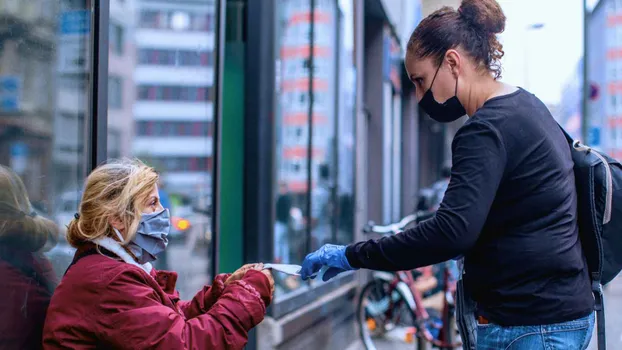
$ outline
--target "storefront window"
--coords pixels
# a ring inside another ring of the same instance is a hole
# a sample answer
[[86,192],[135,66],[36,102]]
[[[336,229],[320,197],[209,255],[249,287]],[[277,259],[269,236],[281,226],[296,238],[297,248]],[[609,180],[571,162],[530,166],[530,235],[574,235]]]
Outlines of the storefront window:
[[356,103],[356,76],[354,44],[355,40],[354,33],[354,0],[339,0],[339,22],[338,26],[339,34],[338,56],[339,62],[338,76],[339,82],[337,111],[337,158],[336,177],[337,181],[336,190],[337,194],[336,203],[336,236],[332,242],[339,244],[347,244],[352,242],[354,238],[354,218],[355,210],[354,206],[355,182],[355,137]]
[[[344,5],[335,0],[315,0],[312,44],[310,18],[311,0],[280,0],[277,7],[280,11],[277,32],[277,49],[280,68],[279,85],[277,89],[276,148],[277,170],[275,201],[275,211],[274,252],[275,260],[287,263],[300,263],[308,252],[327,243],[350,243],[353,237],[354,135],[354,76],[353,63],[352,4],[346,1]],[[279,280],[284,279],[277,288],[277,295],[283,295],[304,285],[297,280],[282,276],[277,276]],[[312,77],[312,89],[309,83]]]
[[125,94],[121,108],[109,108],[109,129],[120,130],[117,138],[121,155],[137,157],[157,169],[162,179],[159,185],[161,201],[171,212],[173,225],[167,250],[159,256],[155,264],[157,268],[176,271],[179,275],[177,286],[182,298],[190,298],[206,284],[210,283],[212,268],[212,216],[213,136],[211,130],[214,112],[213,89],[214,66],[211,57],[215,51],[214,28],[210,25],[208,30],[205,21],[215,15],[215,2],[187,3],[178,9],[166,2],[134,2],[136,18],[114,18],[114,14],[123,12],[111,10],[113,23],[122,24],[124,33],[134,33],[126,39],[133,43],[120,55],[110,56],[109,73],[123,82]]
[[[310,12],[310,0],[279,0],[277,7],[279,21],[276,30],[277,56],[282,66],[279,86],[277,86],[277,114],[275,123],[276,133],[276,178],[274,240],[274,256],[276,261],[284,263],[300,263],[304,257],[308,246],[308,187],[309,177],[308,164],[309,142],[309,98],[308,73],[305,68],[305,63],[308,58],[310,39],[308,35],[298,35],[299,31],[307,34],[310,26],[301,16]],[[277,274],[275,278],[277,285],[276,292],[278,296],[303,286],[299,279]]]
[[[85,149],[85,120],[88,116],[88,89],[90,77],[87,61],[89,46],[90,14],[84,1],[63,2],[58,0],[38,1],[7,0],[0,2],[0,111],[0,278],[7,293],[1,294],[0,345],[7,348],[40,348],[39,338],[32,334],[15,333],[24,330],[42,329],[45,302],[72,260],[73,252],[64,237],[67,225],[74,216],[80,199],[80,191],[88,164]],[[31,271],[39,271],[33,279],[40,284],[31,283]],[[33,298],[40,298],[40,302],[31,302]]]

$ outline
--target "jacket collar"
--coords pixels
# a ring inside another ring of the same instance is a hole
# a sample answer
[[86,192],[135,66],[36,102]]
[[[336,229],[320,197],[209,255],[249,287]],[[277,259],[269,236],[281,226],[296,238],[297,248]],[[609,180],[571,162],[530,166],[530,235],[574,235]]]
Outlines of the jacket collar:
[[113,239],[109,237],[102,237],[92,242],[108,250],[116,255],[120,258],[126,263],[137,266],[142,269],[149,274],[151,274],[152,267],[151,263],[139,264],[123,247],[120,243]]

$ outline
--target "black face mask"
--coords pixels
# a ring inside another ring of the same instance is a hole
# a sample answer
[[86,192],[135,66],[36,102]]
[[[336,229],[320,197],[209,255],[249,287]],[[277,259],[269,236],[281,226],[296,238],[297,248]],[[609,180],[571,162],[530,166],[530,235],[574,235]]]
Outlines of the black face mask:
[[428,89],[419,103],[420,107],[433,119],[439,122],[444,123],[452,122],[460,118],[466,114],[466,110],[457,98],[457,91],[458,79],[456,79],[455,95],[443,103],[438,103],[435,99],[432,91],[432,87],[439,70],[442,64],[438,67],[429,89]]

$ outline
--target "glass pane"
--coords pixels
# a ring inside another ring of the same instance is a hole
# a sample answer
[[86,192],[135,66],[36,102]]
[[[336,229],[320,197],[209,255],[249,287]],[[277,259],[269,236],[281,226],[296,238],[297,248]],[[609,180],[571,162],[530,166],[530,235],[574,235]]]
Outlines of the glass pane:
[[[337,71],[337,45],[338,41],[337,30],[337,0],[332,0],[316,1],[314,35],[313,79],[314,83],[313,90],[314,94],[313,109],[313,149],[311,153],[313,186],[311,191],[312,201],[311,211],[312,239],[311,249],[315,250],[327,243],[335,242],[337,234],[336,219],[337,177],[339,160],[336,146],[338,121],[337,116],[338,108],[337,97],[339,78]],[[311,65],[306,61],[305,71],[309,70]]]
[[340,244],[350,244],[354,239],[354,220],[355,158],[356,82],[356,73],[354,51],[354,19],[353,0],[339,0],[340,17],[339,26],[340,34],[338,35],[340,39],[338,48],[339,66],[338,75],[339,79],[338,104],[338,137],[337,146],[338,150],[337,203],[336,221],[337,225],[337,235],[335,243]]
[[[307,250],[308,195],[309,93],[308,65],[309,47],[309,27],[308,15],[310,8],[310,0],[278,0],[277,8],[279,20],[276,25],[276,44],[277,56],[281,67],[277,87],[277,99],[275,124],[276,140],[276,162],[277,172],[275,182],[275,206],[274,257],[277,262],[288,263],[301,263]],[[304,285],[296,278],[275,274],[277,298]]]
[[[214,72],[213,59],[206,59],[215,52],[214,28],[205,24],[205,19],[214,17],[215,2],[186,3],[182,6],[164,2],[138,2],[126,2],[121,10],[116,2],[111,2],[111,22],[120,26],[119,33],[132,33],[122,40],[132,42],[120,54],[111,43],[110,65],[110,83],[122,85],[123,102],[119,108],[114,108],[114,96],[109,101],[109,143],[118,143],[120,156],[134,156],[155,167],[161,177],[159,188],[162,205],[170,209],[173,225],[167,250],[155,261],[156,268],[176,271],[179,275],[177,286],[182,298],[190,298],[206,284],[211,283],[212,261],[212,211],[213,139],[212,131],[214,108],[212,91]],[[135,18],[125,16],[126,13],[136,13]]]
[[[5,293],[0,296],[0,348],[40,348],[41,334],[33,334],[33,330],[41,330],[51,292],[72,260],[74,251],[64,238],[66,227],[76,212],[86,168],[84,131],[87,112],[89,71],[87,55],[89,47],[89,12],[84,1],[62,2],[58,0],[39,1],[3,0],[0,4],[0,81],[0,275]],[[9,341],[6,336],[12,334]]]

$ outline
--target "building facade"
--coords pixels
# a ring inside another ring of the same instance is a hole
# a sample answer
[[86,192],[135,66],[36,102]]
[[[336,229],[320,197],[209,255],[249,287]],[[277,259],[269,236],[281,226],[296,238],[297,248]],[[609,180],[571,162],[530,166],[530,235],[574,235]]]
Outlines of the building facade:
[[135,31],[137,20],[136,8],[137,4],[136,0],[111,0],[110,9],[109,36],[109,51],[108,100],[108,158],[128,157],[132,155],[132,146],[135,134],[133,109],[136,97],[136,92],[134,78],[137,57],[135,39]]
[[622,33],[622,5],[619,1],[609,0],[600,0],[594,7],[587,18],[588,34],[588,52],[587,63],[588,77],[584,87],[589,90],[589,99],[587,103],[588,134],[588,144],[601,149],[617,159],[622,158],[622,66],[622,52],[620,48],[622,41],[620,34]]
[[137,101],[133,106],[135,134],[132,150],[134,155],[148,160],[163,173],[163,181],[169,191],[190,195],[200,190],[207,200],[212,192],[203,190],[212,188],[213,148],[214,92],[215,0],[200,1],[194,0],[170,2],[166,1],[139,0],[137,4],[137,26],[134,37],[137,61],[133,76]]

